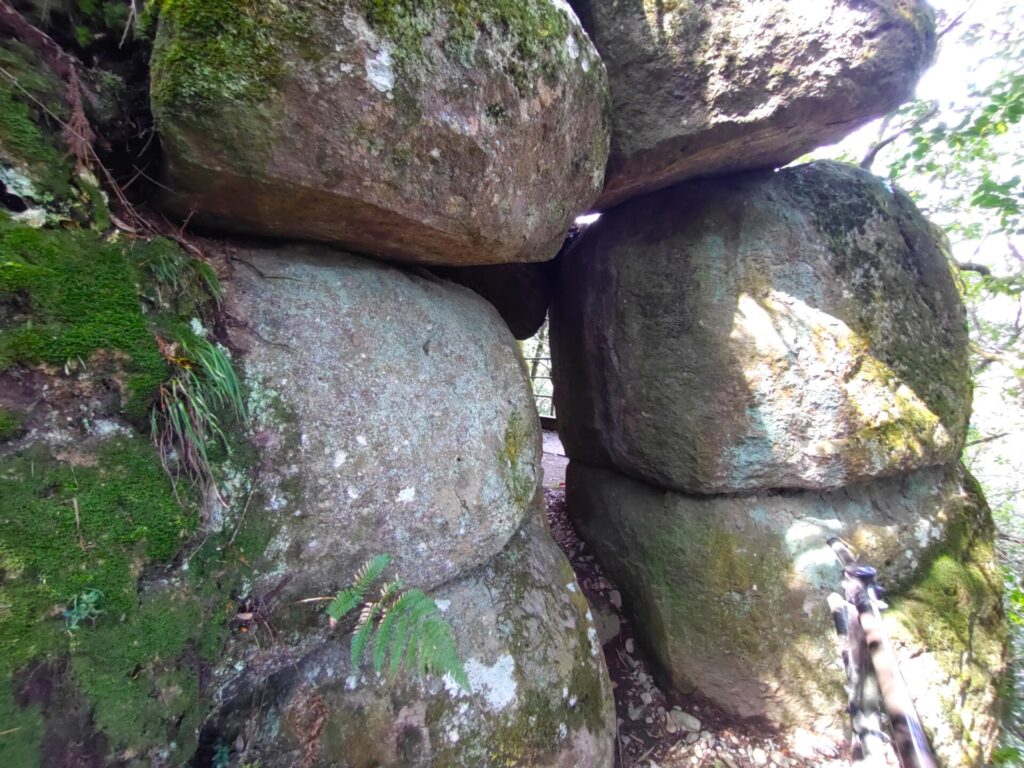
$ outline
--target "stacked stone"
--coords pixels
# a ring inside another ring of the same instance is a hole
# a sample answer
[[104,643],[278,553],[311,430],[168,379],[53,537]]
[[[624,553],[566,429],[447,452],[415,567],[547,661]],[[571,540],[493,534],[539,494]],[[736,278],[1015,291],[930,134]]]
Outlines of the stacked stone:
[[845,729],[843,680],[826,598],[839,584],[839,569],[825,539],[840,535],[877,568],[892,594],[887,623],[937,755],[947,765],[977,764],[992,747],[997,729],[995,683],[1003,664],[999,579],[993,559],[991,517],[976,485],[958,462],[967,431],[971,397],[966,322],[943,236],[926,221],[907,196],[860,168],[824,161],[773,171],[813,147],[834,140],[907,98],[935,43],[930,13],[922,3],[832,1],[812,6],[782,2],[668,3],[578,1],[573,4],[607,65],[613,105],[611,152],[599,219],[559,258],[550,319],[558,428],[570,460],[567,484],[569,514],[627,598],[639,634],[671,685],[683,693],[700,693],[738,716],[841,734]]
[[329,636],[307,606],[274,612],[273,625],[282,642],[260,652],[250,643],[231,646],[213,677],[218,706],[203,725],[204,742],[232,743],[248,763],[264,765],[613,766],[615,723],[611,687],[587,604],[544,522],[540,477],[540,433],[533,397],[517,345],[496,311],[479,296],[417,267],[442,265],[452,269],[548,260],[556,254],[575,215],[594,203],[603,182],[609,139],[606,72],[570,8],[555,0],[441,3],[332,1],[283,3],[264,11],[259,3],[165,3],[152,60],[152,106],[166,156],[164,208],[206,230],[276,238],[277,243],[210,245],[235,264],[225,306],[243,362],[261,468],[257,509],[274,534],[258,566],[252,594],[274,594],[278,606],[336,592],[373,554],[388,553],[405,585],[429,590],[451,623],[473,691],[469,696],[450,680],[385,679],[350,664],[347,638]]

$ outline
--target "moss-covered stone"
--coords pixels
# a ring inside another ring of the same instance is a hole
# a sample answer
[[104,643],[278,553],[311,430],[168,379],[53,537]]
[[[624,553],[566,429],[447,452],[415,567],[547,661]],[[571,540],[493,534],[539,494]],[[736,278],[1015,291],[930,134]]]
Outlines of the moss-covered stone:
[[690,178],[724,175],[754,169],[783,167],[808,151],[837,140],[874,117],[884,115],[909,97],[918,76],[930,62],[935,46],[934,14],[924,0],[886,0],[865,8],[854,2],[844,2],[832,9],[799,7],[781,0],[706,4],[673,0],[571,0],[608,69],[615,125],[605,191],[599,203],[603,209]]
[[965,493],[949,510],[950,520],[947,536],[924,555],[917,580],[887,598],[892,610],[885,614],[886,624],[894,640],[903,674],[910,680],[928,679],[931,685],[925,693],[912,686],[915,702],[939,759],[946,765],[983,765],[996,743],[999,733],[1000,693],[996,684],[1007,669],[1007,629],[1001,600],[1002,580],[994,547],[992,518],[977,483],[967,475]]
[[188,111],[216,105],[224,101],[250,103],[266,98],[282,72],[283,58],[277,35],[283,32],[293,39],[301,32],[293,23],[296,4],[277,2],[268,3],[233,0],[158,0],[152,4],[157,11],[164,30],[154,61],[154,86],[152,94],[155,109]]
[[[967,764],[993,745],[997,719],[994,704],[1005,644],[999,607],[1001,591],[991,544],[991,520],[970,479],[957,467],[925,469],[906,477],[853,485],[830,493],[763,493],[754,495],[695,497],[666,492],[608,472],[572,462],[567,475],[567,501],[575,523],[621,590],[638,632],[668,680],[683,693],[698,692],[739,716],[765,718],[777,724],[845,733],[843,683],[827,597],[840,588],[841,572],[826,539],[837,535],[850,542],[864,561],[880,568],[880,580],[897,595],[890,621],[895,627],[909,618],[919,635],[910,642],[900,639],[901,666],[907,658],[916,698],[929,703],[925,721],[948,750],[963,737],[964,723],[973,724],[977,748]],[[956,699],[960,710],[931,708],[931,702]],[[947,665],[947,673],[933,672],[938,660]]]
[[412,2],[408,0],[300,0],[296,2],[161,0],[160,24],[153,51],[151,102],[167,159],[164,204],[173,211],[226,229],[329,242],[394,260],[436,264],[489,264],[547,260],[555,254],[575,213],[586,208],[601,184],[607,147],[606,90],[601,62],[566,4],[555,0]]
[[559,262],[559,285],[551,311],[551,335],[560,433],[569,456],[594,466],[605,466],[666,488],[693,493],[732,493],[768,488],[829,488],[956,460],[965,439],[971,392],[965,313],[944,250],[944,239],[903,196],[861,168],[823,161],[772,172],[686,183],[616,208],[590,227]]
[[504,435],[503,449],[500,459],[503,465],[503,471],[506,488],[513,501],[521,507],[525,508],[537,492],[539,477],[539,453],[537,443],[539,431],[526,420],[535,418],[532,412],[525,418],[518,412],[513,412],[509,415]]
[[68,199],[71,195],[72,167],[66,157],[66,149],[59,138],[59,120],[67,119],[68,109],[63,98],[62,84],[30,49],[14,40],[0,40],[0,64],[9,75],[0,79],[0,180],[11,193],[38,205],[51,204],[61,198]]
[[244,672],[220,671],[232,695],[207,723],[207,740],[231,745],[244,730],[247,748],[236,759],[268,766],[283,766],[301,760],[369,768],[373,766],[448,766],[452,768],[526,768],[530,766],[611,768],[614,762],[614,710],[609,682],[591,618],[569,566],[541,522],[538,507],[505,549],[486,565],[432,592],[451,624],[474,692],[467,694],[450,679],[383,678],[351,665],[346,633],[318,639],[308,632],[300,656],[291,648],[246,656]]

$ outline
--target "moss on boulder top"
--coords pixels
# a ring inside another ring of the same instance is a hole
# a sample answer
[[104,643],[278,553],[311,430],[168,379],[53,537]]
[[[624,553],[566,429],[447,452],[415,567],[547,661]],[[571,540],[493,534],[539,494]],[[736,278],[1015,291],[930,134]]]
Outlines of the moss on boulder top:
[[556,0],[425,2],[394,0],[309,0],[263,3],[228,0],[162,0],[152,65],[152,108],[167,156],[165,206],[183,216],[195,209],[195,222],[228,230],[328,241],[388,259],[437,264],[489,264],[552,259],[575,215],[590,205],[602,182],[607,151],[606,86],[602,63],[569,8]]

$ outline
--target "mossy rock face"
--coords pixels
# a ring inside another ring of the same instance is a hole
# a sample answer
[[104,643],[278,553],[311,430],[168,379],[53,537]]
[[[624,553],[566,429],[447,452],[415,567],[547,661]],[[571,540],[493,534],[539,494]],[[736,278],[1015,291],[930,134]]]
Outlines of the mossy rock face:
[[[971,481],[959,467],[925,469],[898,479],[875,480],[828,493],[799,492],[718,497],[691,497],[658,490],[608,471],[570,463],[566,498],[576,526],[623,592],[625,608],[633,614],[638,634],[667,678],[680,692],[703,694],[736,715],[843,736],[847,727],[844,681],[826,597],[840,588],[841,571],[825,539],[836,535],[852,543],[863,560],[879,568],[881,582],[898,595],[889,623],[912,621],[910,639],[899,647],[927,728],[946,750],[965,733],[965,722],[975,729],[970,748],[975,758],[993,746],[997,720],[993,704],[1003,663],[1005,636],[1000,610],[1001,589],[991,548],[991,517]],[[915,675],[911,670],[944,667],[944,675]],[[924,652],[925,661],[910,661],[911,654]],[[948,702],[942,709],[930,705],[936,700]],[[948,705],[956,697],[962,712]]]
[[931,60],[936,43],[933,12],[924,0],[884,0],[869,4],[848,0],[810,6],[778,0],[741,0],[681,2],[677,0],[570,0],[607,66],[612,102],[612,142],[606,185],[597,207],[604,208],[688,178],[783,166],[810,150],[833,142],[911,98],[916,80]]
[[[1001,596],[1003,582],[992,540],[992,522],[979,485],[969,475],[960,501],[962,511],[945,542],[929,552],[916,580],[888,598],[893,610],[885,614],[887,629],[892,637],[902,673],[911,686],[916,706],[941,765],[985,765],[999,736],[1000,696],[992,681],[1007,672],[1008,633]],[[917,682],[928,680],[928,691],[917,692]]]
[[592,465],[609,467],[665,488],[698,493],[742,492],[766,488],[827,488],[956,460],[965,439],[971,396],[965,313],[951,273],[945,241],[901,192],[892,192],[882,180],[853,166],[824,162],[789,169],[685,184],[622,205],[602,216],[561,259],[550,321],[560,435],[570,457]]
[[390,553],[407,583],[429,588],[490,560],[519,527],[539,491],[541,446],[535,406],[517,344],[493,308],[467,289],[322,247],[293,245],[272,249],[234,250],[238,264],[228,285],[228,313],[247,322],[232,335],[233,344],[245,351],[243,364],[264,467],[260,480],[269,501],[263,513],[280,521],[268,553],[266,589],[284,572],[291,577],[284,593],[298,597],[334,592],[372,554]]
[[[64,95],[64,86],[31,49],[14,40],[0,40],[0,64],[9,75],[0,78],[0,186],[4,198],[0,206],[0,218],[15,218],[40,225],[53,216],[61,218],[72,217],[84,221],[87,216],[89,195],[77,188],[73,165],[60,132],[60,121],[68,119],[69,112]],[[92,179],[90,192],[94,193],[99,204],[103,203]]]
[[303,647],[249,653],[241,675],[233,668],[223,670],[222,707],[210,717],[204,730],[204,742],[243,746],[237,760],[270,768],[299,764],[394,768],[449,766],[453,768],[559,767],[611,768],[614,763],[615,717],[610,684],[592,619],[569,566],[540,519],[539,505],[505,549],[487,564],[432,593],[454,629],[459,651],[474,691],[470,696],[450,680],[376,677],[368,668],[353,668],[349,658],[349,637],[339,632],[329,636],[325,625],[319,642]]
[[608,144],[606,80],[602,64],[571,10],[558,0],[304,0],[272,3],[229,0],[163,0],[152,62],[152,107],[167,158],[165,206],[183,216],[195,209],[194,222],[228,230],[328,241],[388,259],[435,264],[474,265],[547,260],[554,256],[573,218],[591,204],[602,184]]
[[[253,522],[239,522],[225,509],[217,516],[227,531],[214,531],[187,481],[174,485],[149,436],[149,416],[158,388],[172,373],[156,337],[172,342],[197,339],[211,299],[191,258],[166,239],[143,240],[111,231],[102,197],[82,175],[74,176],[45,118],[23,104],[0,119],[25,118],[26,133],[51,143],[53,152],[15,162],[0,128],[0,174],[23,168],[27,187],[5,191],[42,211],[0,213],[0,678],[0,764],[30,768],[54,765],[181,765],[195,751],[198,725],[209,706],[202,675],[222,649],[247,567],[266,543]],[[242,504],[247,463],[237,452],[210,451],[223,472],[226,499]],[[0,49],[5,68],[8,53],[29,54],[6,41]],[[239,430],[222,422],[241,446]],[[50,82],[42,69],[33,70],[41,83]],[[58,93],[52,108],[60,114]]]

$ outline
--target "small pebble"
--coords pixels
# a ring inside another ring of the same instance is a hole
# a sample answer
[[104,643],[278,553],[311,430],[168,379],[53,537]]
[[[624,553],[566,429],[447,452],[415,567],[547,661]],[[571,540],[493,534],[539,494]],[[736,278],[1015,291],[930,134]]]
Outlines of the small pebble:
[[766,765],[768,761],[768,756],[764,749],[757,747],[752,750],[751,756],[754,762],[758,765]]
[[622,600],[621,595],[618,590],[612,590],[609,594],[609,600],[612,605],[617,609],[621,609],[622,605]]
[[634,652],[635,644],[633,638],[628,638],[625,642],[625,648],[626,652],[631,654]]

